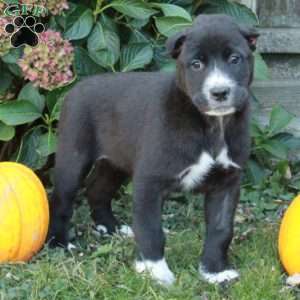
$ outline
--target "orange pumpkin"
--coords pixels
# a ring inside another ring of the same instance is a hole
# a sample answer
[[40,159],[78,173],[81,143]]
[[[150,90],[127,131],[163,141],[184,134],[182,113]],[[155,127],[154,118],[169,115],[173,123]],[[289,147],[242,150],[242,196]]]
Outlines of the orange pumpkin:
[[48,229],[49,221],[49,211],[47,198],[45,190],[42,184],[33,171],[21,164],[9,162],[1,162],[0,165],[0,262],[10,262],[27,261],[41,249],[45,241]]
[[278,249],[279,247],[279,255],[282,263],[285,269],[289,275],[300,273],[300,195],[292,201],[292,202],[285,213],[280,227],[279,236]]

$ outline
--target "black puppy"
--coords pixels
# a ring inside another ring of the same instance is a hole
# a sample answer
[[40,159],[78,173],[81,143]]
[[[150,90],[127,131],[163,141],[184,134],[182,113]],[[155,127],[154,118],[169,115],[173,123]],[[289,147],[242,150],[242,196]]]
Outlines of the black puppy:
[[206,231],[205,243],[199,270],[202,276],[210,282],[220,282],[238,277],[238,273],[228,267],[227,253],[233,234],[233,222],[235,209],[239,199],[241,171],[248,157],[250,142],[248,129],[249,115],[249,88],[253,75],[253,54],[258,33],[252,29],[239,26],[229,17],[221,15],[202,15],[197,17],[192,27],[168,40],[167,49],[177,62],[177,74],[157,73],[141,73],[107,74],[88,78],[73,88],[65,100],[59,128],[60,136],[55,169],[55,188],[51,206],[51,228],[49,236],[52,244],[68,245],[67,231],[75,195],[81,183],[96,162],[95,175],[87,187],[87,193],[93,219],[100,228],[112,233],[120,226],[111,211],[111,201],[122,184],[128,177],[132,177],[134,186],[133,230],[140,256],[135,264],[138,272],[146,270],[159,282],[168,285],[175,279],[164,258],[165,237],[162,228],[162,213],[163,201],[170,192],[181,189],[192,190],[205,193],[205,209]]

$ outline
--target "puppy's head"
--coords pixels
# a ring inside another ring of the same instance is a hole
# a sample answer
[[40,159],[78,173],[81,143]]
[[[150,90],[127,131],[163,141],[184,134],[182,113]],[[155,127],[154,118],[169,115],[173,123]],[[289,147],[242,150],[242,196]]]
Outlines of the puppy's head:
[[191,28],[168,39],[167,44],[167,49],[173,58],[177,60],[177,82],[179,86],[192,101],[199,111],[207,115],[218,116],[230,114],[243,109],[247,102],[249,97],[249,86],[252,80],[253,74],[254,62],[252,53],[256,47],[256,42],[258,34],[255,29],[249,27],[237,25],[230,17],[223,15],[200,15],[195,20]]

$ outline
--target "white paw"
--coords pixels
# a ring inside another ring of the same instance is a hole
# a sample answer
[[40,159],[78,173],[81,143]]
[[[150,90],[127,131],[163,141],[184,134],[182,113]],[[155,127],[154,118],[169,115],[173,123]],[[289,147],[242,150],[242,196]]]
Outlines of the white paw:
[[118,233],[122,236],[125,237],[132,238],[134,237],[134,233],[131,227],[127,225],[120,225],[122,226],[118,229]]
[[77,248],[76,247],[74,244],[70,243],[68,243],[67,248],[68,251],[70,251]]
[[170,230],[166,228],[163,228],[164,235],[165,234],[167,234],[165,235],[170,234]]
[[204,270],[204,269],[200,264],[199,268],[199,272],[202,277],[208,282],[213,284],[218,283],[222,283],[224,282],[233,280],[238,278],[239,277],[239,273],[235,270],[233,269],[225,270],[221,272],[217,273],[210,273]]
[[162,259],[158,261],[149,261],[151,260],[137,261],[135,263],[135,268],[138,273],[141,273],[147,271],[154,280],[161,284],[165,286],[170,286],[174,283],[175,279],[175,277],[173,273],[169,268],[165,259],[164,257],[163,259]]
[[106,226],[102,225],[97,225],[96,228],[98,232],[102,235],[107,235],[108,234],[108,230],[107,230]]

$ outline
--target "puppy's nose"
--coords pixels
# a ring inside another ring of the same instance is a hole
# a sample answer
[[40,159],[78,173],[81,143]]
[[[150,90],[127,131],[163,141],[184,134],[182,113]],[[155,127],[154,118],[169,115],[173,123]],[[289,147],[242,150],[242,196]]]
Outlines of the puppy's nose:
[[230,88],[228,87],[215,87],[210,90],[210,93],[213,99],[217,101],[226,101],[230,92]]

